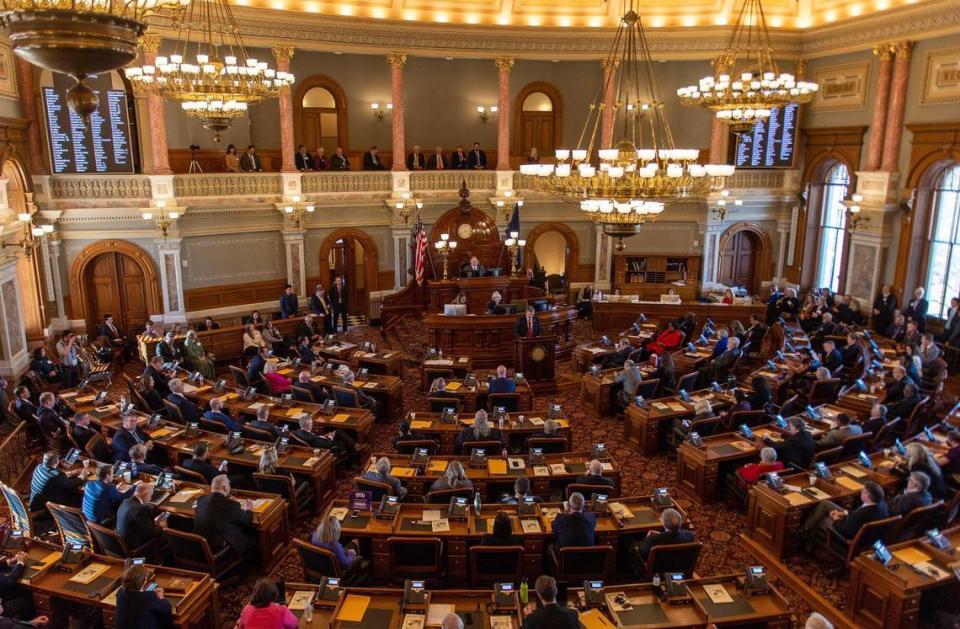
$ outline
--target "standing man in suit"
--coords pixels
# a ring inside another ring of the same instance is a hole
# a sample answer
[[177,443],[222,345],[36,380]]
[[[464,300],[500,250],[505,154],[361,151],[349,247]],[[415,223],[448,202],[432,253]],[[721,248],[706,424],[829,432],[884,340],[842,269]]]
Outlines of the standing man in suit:
[[557,551],[567,546],[595,546],[595,533],[596,519],[592,511],[584,511],[585,501],[583,495],[578,492],[573,492],[567,501],[564,512],[556,516],[552,524],[552,530],[557,536]]
[[328,158],[325,153],[325,150],[323,146],[319,146],[317,150],[317,154],[313,157],[314,165],[314,170],[319,171],[326,171],[329,167],[329,162]]
[[256,154],[255,145],[249,144],[246,151],[240,158],[240,168],[245,172],[263,172],[262,162]]
[[333,312],[332,329],[335,333],[337,329],[338,321],[342,318],[344,333],[348,330],[348,302],[346,289],[342,275],[338,275],[335,279],[329,295],[330,302]]
[[295,166],[299,172],[314,170],[314,160],[313,156],[309,154],[304,144],[300,144],[295,155]]
[[470,259],[469,265],[462,269],[462,275],[465,277],[481,277],[485,274],[485,269],[476,256],[472,256]]
[[329,331],[329,321],[331,313],[331,308],[330,303],[322,284],[317,284],[315,288],[315,292],[310,299],[310,308],[312,313],[316,315],[324,316],[325,326]]
[[335,155],[331,157],[330,164],[330,169],[337,171],[349,171],[350,169],[349,159],[344,153],[343,148],[338,146],[335,151]]
[[448,166],[448,159],[444,156],[442,147],[438,145],[435,148],[435,153],[431,155],[428,161],[428,168],[432,170],[445,170]]
[[468,158],[468,168],[471,169],[482,170],[487,168],[487,159],[485,151],[480,148],[479,142],[475,142]]
[[406,157],[406,163],[408,170],[424,170],[426,167],[426,161],[425,157],[422,153],[419,145],[414,145],[411,153]]
[[507,368],[503,365],[499,365],[496,369],[496,377],[489,382],[489,394],[506,393],[513,393],[516,389],[516,385],[515,381],[507,376]]
[[374,145],[368,152],[364,153],[363,160],[363,170],[368,171],[380,171],[385,170],[385,167],[379,158],[378,151],[378,147]]
[[517,336],[523,338],[531,338],[541,336],[541,326],[539,321],[535,315],[535,309],[531,306],[527,306],[525,314],[518,321],[515,327]]
[[167,526],[166,520],[150,502],[154,491],[154,483],[145,482],[138,482],[134,494],[123,501],[118,509],[116,531],[129,549],[138,548],[151,541],[157,540]]
[[580,624],[577,612],[572,609],[563,607],[556,602],[557,594],[557,584],[553,577],[546,575],[540,575],[535,582],[535,590],[541,606],[527,615],[523,622],[522,629],[580,629]]
[[892,324],[897,304],[896,296],[893,295],[889,284],[882,285],[880,294],[874,300],[872,312],[872,319],[873,329],[878,333],[885,336],[889,331]]
[[944,343],[953,347],[960,345],[960,298],[954,296],[950,301],[950,305],[941,339]]
[[913,298],[908,302],[907,307],[903,313],[908,322],[912,321],[916,323],[918,330],[922,333],[925,327],[927,311],[929,306],[928,301],[924,298],[925,290],[923,287],[916,287]]
[[194,531],[206,539],[211,549],[215,553],[228,545],[235,554],[243,556],[257,547],[256,535],[253,526],[252,501],[246,498],[242,504],[229,497],[231,489],[229,478],[222,474],[213,479],[211,486],[211,493],[200,498],[197,505]]
[[286,319],[295,316],[299,310],[299,302],[291,284],[286,284],[284,293],[280,298],[280,315],[281,319]]
[[682,528],[683,516],[676,510],[672,508],[666,508],[661,515],[661,520],[663,527],[663,531],[649,531],[646,537],[633,545],[631,549],[631,554],[637,553],[642,562],[646,562],[652,548],[659,545],[688,543],[693,542],[695,537],[693,531]]

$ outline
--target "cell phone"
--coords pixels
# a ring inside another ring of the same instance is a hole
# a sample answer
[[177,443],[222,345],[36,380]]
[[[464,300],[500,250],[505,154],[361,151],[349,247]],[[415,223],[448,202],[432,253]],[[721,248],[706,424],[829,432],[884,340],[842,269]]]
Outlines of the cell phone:
[[227,470],[228,462],[227,460],[222,460],[218,468],[218,470],[222,472]]
[[149,591],[148,592],[156,590],[158,586],[156,582],[152,581],[146,586],[145,591]]

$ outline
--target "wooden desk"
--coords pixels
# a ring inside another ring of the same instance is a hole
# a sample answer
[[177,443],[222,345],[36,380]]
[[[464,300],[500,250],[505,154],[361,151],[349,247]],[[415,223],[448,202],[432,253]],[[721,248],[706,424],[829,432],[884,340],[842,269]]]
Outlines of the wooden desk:
[[464,379],[468,373],[470,373],[473,367],[472,359],[468,356],[451,356],[439,357],[433,358],[427,358],[423,360],[420,366],[420,385],[422,391],[428,391],[431,385],[431,381],[427,376],[427,369],[450,369],[454,374],[455,378]]
[[[544,454],[544,466],[535,466],[532,475],[525,456],[487,456],[488,464],[481,468],[470,467],[470,456],[455,456],[443,455],[429,457],[428,463],[416,469],[409,467],[410,456],[391,453],[374,455],[366,466],[358,472],[358,476],[372,469],[377,458],[384,456],[390,459],[393,470],[392,474],[400,479],[411,497],[420,497],[425,495],[434,481],[440,478],[451,460],[457,460],[461,462],[475,489],[484,501],[497,502],[503,494],[513,495],[513,485],[518,475],[527,475],[531,482],[531,493],[542,498],[553,495],[562,496],[567,485],[575,482],[578,476],[585,473],[586,466],[592,458],[591,452],[573,452],[558,454]],[[610,469],[604,470],[604,475],[615,483],[610,495],[620,495],[620,469],[615,461],[609,461]],[[507,465],[503,473],[492,472],[490,464],[494,460]],[[564,466],[554,469],[550,469],[551,465]]]
[[838,397],[837,401],[837,405],[843,408],[845,412],[856,415],[862,420],[869,418],[873,405],[882,401],[885,392],[874,393],[852,391]]
[[[622,365],[610,369],[602,370],[598,374],[588,373],[581,377],[581,399],[584,409],[589,413],[598,417],[608,417],[616,413],[618,409],[615,391],[619,392],[623,387],[616,382],[616,376],[623,371]],[[648,378],[653,371],[647,362],[640,365],[644,380]]]
[[728,392],[716,393],[708,389],[690,392],[691,402],[685,402],[676,396],[647,400],[646,406],[641,408],[632,403],[627,409],[624,424],[624,440],[630,447],[647,456],[655,454],[660,450],[663,438],[675,419],[689,419],[695,415],[693,403],[696,399],[704,398],[709,400],[715,413],[729,406],[732,402],[732,397]]
[[395,351],[386,351],[370,352],[358,351],[354,352],[353,357],[357,364],[357,368],[367,368],[370,374],[401,377],[403,374],[403,357],[402,352],[394,350]]
[[[364,376],[357,376],[353,384],[353,388],[360,389],[376,401],[382,410],[382,416],[388,421],[397,421],[403,417],[404,413],[403,381],[401,377],[390,375],[376,375],[371,373]],[[312,382],[325,387],[337,386],[351,388],[349,384],[345,386],[339,377],[332,375],[318,375],[311,378]],[[296,385],[295,374],[283,374],[290,378]],[[349,409],[353,411],[360,410],[366,413],[371,412],[364,409]]]
[[[63,565],[66,572],[54,568],[62,550],[60,547],[38,541],[30,540],[24,544],[28,557],[26,570],[20,584],[32,591],[38,614],[48,615],[51,619],[51,626],[68,626],[69,607],[95,607],[101,611],[105,627],[111,629],[116,626],[116,591],[119,587],[124,565],[122,560],[99,555],[86,554],[81,563],[70,566]],[[173,606],[174,626],[180,629],[207,629],[220,626],[219,597],[217,593],[217,585],[211,576],[201,573],[154,565],[150,565],[158,586],[165,589],[165,597]],[[71,580],[77,573],[94,563],[108,567],[106,572],[87,586]],[[168,588],[176,578],[185,587],[184,591],[173,592]]]
[[494,291],[500,292],[503,298],[502,304],[507,305],[514,301],[525,299],[528,294],[529,280],[525,277],[512,277],[505,273],[498,277],[462,278],[455,278],[447,280],[433,280],[428,282],[429,296],[429,311],[442,313],[444,305],[452,302],[458,293],[462,292],[466,295],[468,313],[480,315],[484,313]]
[[[377,518],[371,513],[362,513],[355,520],[347,509],[347,501],[336,501],[330,511],[341,519],[344,539],[360,539],[361,555],[373,558],[374,578],[389,580],[392,568],[387,539],[391,536],[418,537],[440,537],[443,541],[448,580],[454,584],[468,583],[468,548],[480,542],[484,534],[492,531],[493,520],[498,512],[504,512],[511,516],[514,534],[521,539],[525,550],[524,573],[531,580],[544,573],[545,551],[556,540],[551,528],[553,520],[564,508],[560,502],[538,504],[534,515],[518,516],[517,505],[483,504],[479,517],[474,513],[472,505],[462,520],[446,519],[448,505],[401,504],[396,514],[388,519]],[[627,569],[626,551],[631,541],[641,539],[648,531],[662,529],[658,512],[652,508],[650,495],[610,499],[610,513],[597,514],[596,539],[598,544],[611,545],[621,567]],[[431,523],[424,523],[425,511],[432,511],[431,518],[446,520],[448,530],[434,531]],[[620,516],[621,506],[626,507],[626,515]],[[532,528],[525,532],[524,525]]]
[[698,370],[701,366],[712,358],[713,352],[713,347],[716,341],[711,338],[711,344],[706,347],[698,347],[696,352],[689,352],[685,347],[671,353],[671,357],[674,363],[675,371],[678,377]]
[[630,327],[641,313],[646,315],[651,322],[663,323],[681,318],[691,311],[697,316],[697,334],[708,318],[718,325],[727,325],[733,320],[739,320],[747,328],[751,314],[757,313],[764,317],[765,305],[757,304],[748,306],[740,305],[706,304],[695,302],[685,302],[677,304],[668,304],[650,301],[636,303],[624,302],[593,301],[592,325],[596,332],[604,334],[617,333]]
[[[723,575],[684,581],[691,595],[690,599],[677,603],[665,603],[655,595],[651,584],[633,584],[605,587],[603,591],[608,603],[603,614],[617,626],[627,629],[636,628],[685,627],[690,628],[712,626],[728,628],[742,626],[788,629],[791,625],[791,614],[789,605],[785,598],[772,586],[768,592],[748,594],[742,590],[743,575]],[[703,586],[722,585],[734,602],[726,604],[712,604]],[[617,594],[625,594],[633,607],[632,611],[615,611],[613,600]],[[583,589],[571,588],[568,595],[568,600],[582,601]]]
[[571,359],[571,365],[575,373],[581,374],[588,372],[591,366],[596,363],[601,362],[609,355],[614,353],[615,349],[613,341],[608,345],[603,345],[599,342],[590,341],[576,346],[572,352]]
[[[196,332],[198,339],[208,354],[214,354],[217,363],[235,362],[243,356],[243,336],[246,326],[240,325],[223,327],[217,330]],[[285,337],[295,337],[297,329],[303,321],[303,317],[294,317],[286,319],[277,319],[273,321],[275,329]],[[149,339],[138,336],[137,343],[141,358],[147,363],[156,353],[156,348],[161,339]],[[173,342],[182,349],[185,336],[177,336]],[[262,329],[262,325],[257,328]]]
[[358,345],[347,341],[334,339],[333,343],[318,343],[313,346],[314,353],[319,355],[326,359],[332,359],[342,362],[349,363],[351,357],[358,351]]
[[[440,413],[426,412],[415,412],[408,415],[413,430],[422,434],[427,438],[437,440],[440,445],[440,454],[455,455],[455,439],[465,426],[473,425],[473,417],[462,417],[455,423],[440,423]],[[526,439],[533,435],[542,435],[544,415],[517,413],[507,413],[508,418],[502,431],[509,451],[517,453],[526,451]],[[559,425],[556,436],[567,438],[569,446],[572,446],[572,432],[568,419],[558,419]],[[520,422],[521,416],[525,421]]]
[[[472,413],[480,409],[486,409],[489,395],[489,381],[485,378],[478,376],[476,386],[467,387],[462,379],[447,380],[446,391],[453,393],[460,400],[463,412],[468,412]],[[529,384],[525,381],[515,383],[515,392],[519,395],[518,404],[518,411],[527,412],[532,411],[533,393]]]
[[[429,346],[442,350],[445,355],[470,356],[475,366],[490,368],[502,364],[513,368],[516,336],[515,329],[518,315],[447,316],[440,314],[427,314],[423,320]],[[556,335],[556,359],[565,359],[569,357],[575,345],[572,328],[578,314],[575,308],[563,308],[537,313],[543,336]]]
[[[956,577],[948,566],[959,561],[955,550],[952,554],[936,549],[924,537],[889,546],[890,550],[895,555],[889,567],[884,567],[874,557],[872,551],[860,555],[852,562],[846,610],[858,627],[877,628],[887,627],[905,629],[922,626],[920,616],[922,596],[928,592],[945,588],[957,589]],[[938,578],[917,573],[903,557],[910,558],[906,553],[922,553],[935,566],[946,573]],[[943,532],[950,542],[951,550],[960,546],[960,527]]]

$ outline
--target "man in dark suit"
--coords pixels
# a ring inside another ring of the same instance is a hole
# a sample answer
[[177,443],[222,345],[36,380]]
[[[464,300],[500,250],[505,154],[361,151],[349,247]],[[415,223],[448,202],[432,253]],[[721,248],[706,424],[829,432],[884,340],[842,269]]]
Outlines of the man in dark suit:
[[894,403],[886,405],[887,411],[887,416],[891,418],[901,417],[906,421],[920,402],[921,398],[918,392],[918,387],[911,382],[904,386],[903,395],[901,399]]
[[290,433],[309,447],[332,450],[336,455],[341,453],[352,457],[356,456],[356,441],[350,437],[342,430],[333,430],[321,435],[313,433],[313,419],[309,416],[304,416],[299,421],[299,427]]
[[240,162],[239,162],[241,170],[245,172],[263,172],[262,162],[256,154],[255,146],[251,144],[247,148],[246,152],[240,157]]
[[329,167],[329,160],[325,153],[325,150],[323,146],[318,146],[317,153],[313,158],[314,164],[313,168],[317,171],[326,171]]
[[311,343],[311,337],[303,335],[299,337],[297,349],[299,359],[303,365],[309,367],[317,360],[317,356],[314,354]]
[[[308,341],[308,343],[319,342],[322,338],[322,330],[315,326],[315,321],[313,313],[307,313],[298,328],[296,335],[298,339],[305,337]],[[313,362],[311,358],[307,363]]]
[[363,155],[363,170],[368,171],[381,171],[386,169],[379,157],[377,146],[372,146],[370,150]]
[[211,493],[200,498],[197,505],[194,532],[205,538],[214,554],[228,545],[235,554],[242,556],[256,549],[257,542],[253,524],[252,502],[248,499],[244,500],[242,505],[228,496],[231,490],[229,478],[225,475],[219,475],[211,482]]
[[469,158],[461,146],[457,146],[455,151],[451,156],[450,161],[452,169],[467,169],[469,164]]
[[154,491],[154,483],[142,482],[137,484],[134,494],[122,502],[117,512],[117,532],[128,548],[138,548],[151,541],[159,539],[167,525],[166,521],[154,506],[149,503]]
[[594,514],[590,511],[584,511],[585,501],[583,495],[575,491],[566,502],[565,511],[554,518],[552,525],[552,530],[557,537],[556,545],[558,550],[567,546],[593,546],[595,542],[595,533],[596,519]]
[[19,419],[24,422],[32,423],[34,420],[34,416],[37,412],[37,409],[30,399],[30,391],[26,386],[20,385],[14,391],[15,398],[14,405],[14,410]]
[[130,447],[129,454],[131,462],[131,478],[136,478],[141,474],[145,474],[157,476],[163,472],[163,468],[154,464],[146,462],[147,452],[146,446],[141,444],[136,444]]
[[814,548],[826,538],[828,528],[847,540],[852,540],[864,525],[888,517],[889,513],[884,497],[884,489],[874,481],[867,481],[860,493],[862,505],[850,512],[829,500],[821,501],[800,528],[801,535],[806,535],[806,551],[812,554]]
[[447,168],[449,164],[449,160],[444,156],[442,147],[438,145],[435,148],[435,153],[431,155],[428,161],[428,168],[432,170],[443,170]]
[[138,444],[142,444],[147,445],[148,449],[152,447],[151,438],[137,426],[138,418],[136,414],[127,414],[122,416],[121,421],[121,427],[114,435],[111,443],[114,461],[126,462],[130,462],[129,451],[132,446]]
[[589,485],[597,487],[598,491],[602,491],[606,489],[612,489],[614,485],[613,480],[603,476],[602,464],[598,460],[594,459],[589,462],[587,473],[579,475],[576,480],[576,484]]
[[188,423],[198,422],[203,414],[197,406],[183,395],[183,383],[179,378],[175,378],[170,381],[169,385],[171,391],[166,400],[177,406],[184,421]]
[[727,350],[722,353],[700,369],[699,373],[698,382],[700,385],[705,386],[711,381],[723,382],[727,380],[731,370],[742,353],[739,346],[739,340],[736,336],[728,339]]
[[311,373],[307,370],[301,370],[298,375],[297,381],[295,388],[308,391],[312,394],[312,398],[296,390],[293,391],[294,399],[303,402],[307,402],[324,403],[328,396],[322,387],[311,380]]
[[314,160],[313,156],[309,154],[304,144],[300,144],[295,155],[295,166],[298,171],[310,171],[314,170]]
[[408,170],[424,170],[426,167],[426,161],[425,157],[422,153],[419,145],[414,145],[411,153],[407,155],[406,164]]
[[682,528],[683,516],[676,510],[672,508],[666,508],[661,515],[661,520],[663,527],[663,531],[650,531],[644,539],[634,543],[630,552],[638,554],[642,563],[646,561],[652,548],[661,545],[687,543],[693,542],[695,538],[693,531]]
[[535,309],[531,306],[527,306],[525,315],[518,319],[515,329],[517,336],[521,338],[529,338],[541,336],[541,326],[539,321],[535,315]]
[[[88,444],[93,438],[99,434],[96,430],[90,427],[91,419],[89,414],[84,412],[80,412],[73,417],[68,429],[79,449],[85,452]],[[98,445],[94,449],[93,455],[97,460],[104,461],[110,459],[110,451],[105,441],[101,440]]]
[[409,421],[405,420],[399,424],[399,432],[391,440],[393,447],[396,449],[406,441],[417,441],[427,439],[423,434],[411,429]]
[[42,434],[49,444],[56,443],[62,446],[66,440],[65,433],[67,427],[54,408],[56,401],[55,395],[49,391],[45,391],[39,397],[40,406],[37,412],[38,423]]
[[914,509],[932,504],[933,499],[929,490],[931,479],[924,471],[914,471],[909,474],[906,487],[903,493],[888,500],[888,511],[891,516],[898,515],[906,517]]
[[903,366],[897,364],[892,371],[892,381],[886,390],[886,394],[883,401],[884,404],[893,404],[900,401],[904,396],[904,390],[907,384],[916,384],[909,376]]
[[266,348],[261,348],[251,359],[248,365],[247,378],[251,386],[258,387],[262,387],[263,383],[263,371],[268,357]]
[[883,405],[879,403],[874,403],[871,409],[868,419],[862,424],[863,432],[871,432],[876,436],[880,430],[887,424],[887,408]]
[[299,310],[299,300],[293,289],[292,285],[288,284],[285,287],[284,292],[281,296],[279,301],[280,311],[280,319],[286,319],[295,316]]
[[751,326],[747,328],[745,337],[742,342],[749,342],[754,350],[758,350],[760,348],[762,340],[767,331],[767,325],[763,323],[759,315],[753,313],[750,318]]
[[804,468],[808,468],[815,454],[816,444],[811,434],[807,431],[801,418],[792,416],[788,421],[787,427],[784,431],[784,438],[782,442],[777,443],[768,438],[764,438],[764,443],[777,451],[778,460]]
[[906,332],[906,320],[902,314],[897,314],[894,318],[894,322],[886,333],[887,337],[898,343],[902,343]]
[[513,393],[516,389],[516,385],[515,381],[507,376],[507,368],[503,365],[499,365],[496,370],[496,377],[490,380],[489,385],[489,394],[506,393]]
[[468,157],[468,169],[482,170],[487,168],[487,157],[485,151],[481,150],[479,142],[475,142],[471,151]]
[[476,256],[472,256],[470,259],[469,264],[461,269],[461,275],[465,277],[480,277],[484,275],[485,269]]
[[780,316],[779,307],[779,302],[782,298],[783,294],[779,289],[777,285],[770,285],[770,295],[766,303],[766,325],[769,326]]
[[[0,622],[5,621],[10,625],[0,624],[0,629],[13,628],[23,629],[36,626],[47,626],[48,619],[41,617],[34,619],[35,611],[33,597],[31,591],[22,585],[20,581],[26,568],[25,563],[28,557],[26,552],[20,550],[14,554],[11,550],[11,556],[0,561],[0,598],[2,605],[0,612],[3,616]],[[13,619],[22,619],[18,621]]]
[[874,330],[881,335],[887,335],[892,324],[897,304],[896,296],[892,294],[891,287],[887,284],[882,285],[880,294],[874,300],[872,311],[872,325]]
[[924,287],[917,287],[914,292],[914,296],[908,303],[906,308],[904,309],[903,314],[908,322],[912,321],[915,322],[920,333],[924,331],[929,303],[924,297],[925,291]]
[[192,445],[193,457],[184,460],[181,466],[184,468],[202,475],[208,484],[216,477],[222,472],[209,462],[209,445],[204,442],[198,442]]
[[839,350],[836,350],[835,341],[828,339],[823,341],[823,346],[821,362],[822,366],[833,372],[843,365],[843,357]]
[[335,151],[335,153],[330,160],[330,169],[337,171],[349,171],[350,169],[349,159],[344,153],[343,148],[338,146]]
[[634,351],[634,348],[630,345],[630,341],[625,338],[620,338],[617,342],[615,351],[602,357],[600,361],[602,368],[606,369],[618,367],[622,367],[626,361]]
[[126,359],[130,359],[131,351],[129,339],[119,329],[115,322],[112,314],[105,314],[104,321],[99,330],[99,336],[106,337],[113,346],[123,349],[123,354]]
[[269,433],[272,439],[274,440],[281,436],[281,432],[279,428],[271,422],[269,420],[269,407],[264,406],[257,409],[255,419],[247,422],[247,426]]
[[242,426],[229,415],[223,408],[223,399],[218,397],[210,400],[209,405],[209,410],[202,414],[202,418],[206,420],[221,423],[228,431],[232,432],[241,430]]
[[347,290],[345,286],[343,277],[338,275],[330,289],[329,298],[333,311],[332,330],[337,331],[338,322],[342,319],[344,333],[348,330],[348,302]]
[[535,590],[541,606],[528,615],[523,622],[522,629],[580,629],[581,625],[576,611],[557,604],[557,587],[555,579],[547,575],[540,575],[535,582]]
[[960,346],[960,298],[954,297],[950,299],[950,305],[945,323],[941,340],[947,345],[954,347]]

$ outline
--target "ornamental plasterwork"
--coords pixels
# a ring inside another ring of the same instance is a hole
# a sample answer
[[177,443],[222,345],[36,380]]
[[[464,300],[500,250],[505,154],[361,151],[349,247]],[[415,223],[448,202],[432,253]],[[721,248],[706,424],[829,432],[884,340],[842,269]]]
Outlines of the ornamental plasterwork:
[[174,177],[174,183],[175,193],[178,198],[187,197],[232,196],[268,196],[281,194],[281,180],[279,174],[240,174],[218,173],[207,175],[190,175],[184,176],[178,175]]
[[302,173],[301,178],[301,190],[306,194],[332,193],[387,192],[391,192],[391,177],[389,172],[349,172],[337,173],[332,172],[328,173]]
[[118,198],[131,199],[135,198],[142,199],[151,197],[150,181],[148,177],[136,175],[123,175],[111,176],[107,175],[85,176],[55,176],[50,179],[50,191],[53,199],[113,199]]
[[492,171],[475,172],[453,170],[455,171],[437,171],[415,172],[410,174],[410,185],[411,191],[446,191],[459,189],[461,182],[465,181],[467,186],[471,191],[480,190],[493,190],[496,186],[496,173]]

